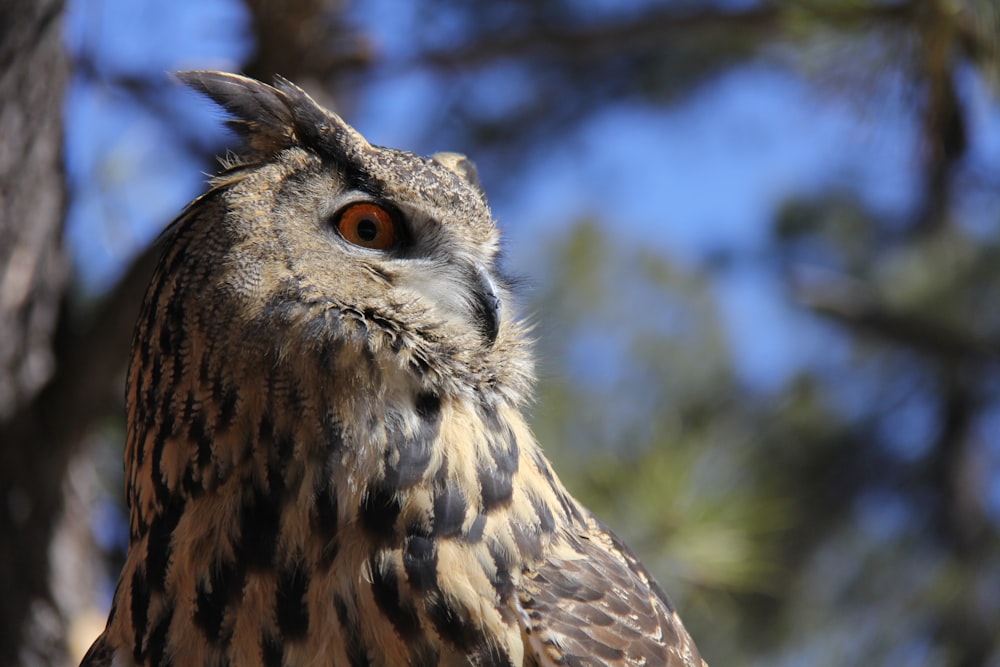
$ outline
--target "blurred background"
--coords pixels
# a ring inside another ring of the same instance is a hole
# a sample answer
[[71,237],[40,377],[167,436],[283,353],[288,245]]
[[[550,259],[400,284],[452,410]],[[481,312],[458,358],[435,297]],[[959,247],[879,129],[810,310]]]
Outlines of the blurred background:
[[232,139],[221,127],[222,113],[166,76],[182,68],[221,68],[268,80],[276,73],[296,81],[376,143],[416,151],[458,150],[474,159],[506,239],[505,266],[521,279],[524,310],[537,325],[540,382],[531,422],[569,488],[631,543],[672,596],[706,658],[714,665],[831,665],[1000,666],[1000,104],[1000,4],[995,0],[700,0],[441,0],[348,2],[344,0],[8,0],[0,5],[0,586],[0,665],[74,665],[103,625],[127,541],[122,472],[124,372],[132,326],[156,256],[155,237],[203,186]]

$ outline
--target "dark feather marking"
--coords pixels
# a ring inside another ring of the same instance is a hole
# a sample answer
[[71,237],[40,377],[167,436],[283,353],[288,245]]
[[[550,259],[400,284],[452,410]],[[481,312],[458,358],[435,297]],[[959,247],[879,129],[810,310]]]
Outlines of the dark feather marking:
[[305,406],[301,392],[297,380],[292,378],[288,383],[282,386],[283,404],[290,412],[289,416],[293,418],[302,417],[305,413]]
[[164,436],[164,439],[168,438],[174,434],[173,425],[175,421],[175,415],[173,407],[174,394],[170,392],[163,392],[160,398],[159,410],[158,417],[162,419],[160,427]]
[[285,328],[296,321],[303,310],[302,304],[297,301],[295,293],[290,294],[279,287],[277,292],[270,296],[261,309],[258,316],[252,321],[250,334],[255,338],[266,339],[275,327]]
[[145,565],[147,579],[150,589],[154,591],[164,591],[168,563],[170,558],[172,547],[171,542],[173,531],[177,526],[184,511],[186,501],[178,495],[173,495],[164,507],[162,512],[153,518],[150,523],[147,542],[147,559]]
[[241,528],[240,541],[235,550],[243,557],[247,567],[251,569],[266,569],[272,567],[280,526],[280,507],[278,503],[255,486],[250,497],[245,498],[241,513]]
[[337,496],[331,481],[323,476],[316,479],[314,494],[314,511],[311,516],[313,529],[317,532],[323,543],[323,549],[319,565],[324,570],[328,569],[332,564],[339,550],[338,534],[338,511]]
[[163,358],[160,352],[155,352],[153,355],[153,362],[151,366],[149,366],[150,384],[153,389],[161,386],[163,370]]
[[601,658],[605,660],[614,662],[623,660],[624,655],[623,650],[608,646],[599,641],[593,641],[590,645],[597,657]]
[[285,431],[280,431],[275,434],[274,440],[275,442],[275,452],[277,456],[279,464],[283,473],[293,454],[295,445],[295,439],[291,434]]
[[144,660],[146,653],[143,640],[147,632],[148,613],[150,601],[150,590],[145,576],[141,569],[136,568],[133,573],[130,589],[130,607],[132,627],[135,635],[135,643],[133,649],[133,658],[139,664]]
[[[133,542],[138,540],[141,536],[145,534],[148,529],[148,524],[145,520],[140,507],[136,512],[135,521],[136,526],[133,530],[130,525],[130,541]],[[138,494],[133,492],[131,497],[136,501],[131,504],[137,507],[138,499]]]
[[330,149],[337,145],[338,141],[328,141],[323,142],[318,148],[322,157],[326,158],[332,156],[337,165],[341,168],[344,179],[352,188],[366,193],[376,199],[384,199],[386,195],[386,188],[384,183],[374,178],[364,164],[334,154],[337,148]]
[[484,510],[488,512],[494,508],[507,505],[512,500],[513,488],[512,478],[519,468],[519,448],[515,437],[508,425],[501,423],[493,412],[481,407],[480,412],[490,434],[488,447],[494,466],[488,466],[480,462],[478,472]]
[[510,666],[510,658],[493,642],[486,637],[479,623],[462,610],[451,605],[441,595],[431,597],[427,605],[428,617],[441,637],[456,647],[460,651],[469,654],[471,664],[494,666]]
[[564,625],[564,629],[562,633],[563,636],[588,643],[588,647],[593,640],[591,636],[585,629],[585,621],[572,612],[576,611],[575,608],[571,610],[567,610],[567,616],[572,619],[572,623],[568,623]]
[[243,442],[241,463],[249,462],[253,458],[256,442],[255,437],[247,437]]
[[352,143],[350,134],[343,122],[331,116],[292,84],[283,80],[276,80],[276,86],[287,96],[292,122],[289,127],[294,126],[295,133],[302,145],[339,170],[343,178],[352,189],[360,190],[374,197],[382,197],[386,187],[371,176],[367,167],[350,153],[365,146]]
[[501,600],[506,600],[513,594],[514,590],[509,564],[506,558],[502,556],[498,550],[490,549],[495,568],[495,574],[490,576],[490,581]]
[[372,574],[372,590],[375,601],[381,611],[392,623],[398,634],[408,645],[412,643],[418,638],[420,630],[420,622],[416,608],[408,601],[402,599],[400,595],[398,575],[396,565],[389,560],[380,566],[374,562],[370,563]]
[[160,321],[157,341],[158,343],[158,350],[164,359],[170,359],[176,352],[175,338],[173,334],[173,326],[171,322],[165,321]]
[[[139,354],[139,369],[150,369],[150,363],[152,352],[151,340],[147,335],[133,343],[137,346]],[[138,378],[142,378],[143,374],[141,372],[137,374]]]
[[616,619],[611,616],[597,606],[593,605],[580,606],[581,616],[588,624],[600,627],[611,627],[616,624]]
[[284,482],[282,478],[287,466],[287,460],[280,457],[278,442],[279,436],[275,414],[280,414],[275,405],[278,381],[276,372],[271,372],[266,375],[264,407],[261,412],[258,424],[256,449],[264,455],[268,464],[267,472],[269,489],[273,494],[277,487],[284,488]]
[[529,496],[532,506],[536,514],[539,518],[539,528],[544,533],[551,533],[555,528],[555,521],[550,509],[544,502],[541,497],[531,492]]
[[168,300],[165,311],[165,316],[160,324],[169,324],[174,331],[178,331],[182,330],[185,317],[185,300],[175,294]]
[[335,595],[334,600],[335,609],[344,638],[344,649],[351,667],[367,667],[371,664],[362,642],[359,624],[349,611],[345,600],[339,595]]
[[437,588],[437,553],[435,544],[429,537],[418,535],[409,535],[406,540],[403,555],[403,563],[409,584],[417,591],[429,591]]
[[461,532],[468,508],[467,502],[463,492],[455,482],[448,482],[442,487],[436,488],[433,500],[433,535],[440,538],[454,536]]
[[189,390],[187,394],[187,398],[184,399],[184,406],[181,410],[181,421],[186,424],[189,423],[194,416],[199,406],[198,399],[194,394],[194,392]]
[[396,279],[396,275],[384,267],[380,267],[374,265],[370,265],[365,267],[368,271],[382,279],[388,286],[392,286]]
[[[154,438],[152,466],[152,480],[157,501],[161,503],[169,502],[170,490],[165,481],[161,465],[163,453],[168,440],[173,436],[172,419],[168,411],[164,410],[162,420]],[[169,399],[164,402],[168,403]]]
[[513,498],[513,484],[511,474],[487,467],[479,463],[478,476],[481,488],[481,495],[483,510],[489,512],[496,508],[506,506]]
[[416,411],[419,417],[426,422],[436,423],[440,418],[440,397],[432,393],[424,392],[418,395],[415,402]]
[[[631,613],[632,609],[628,602],[621,597],[616,595],[610,595],[605,597],[602,603],[605,609],[612,614],[622,617],[624,617]],[[624,631],[627,629],[623,625],[620,630]]]
[[[155,430],[157,421],[157,413],[154,406],[156,399],[156,387],[151,384],[149,387],[144,387],[143,393],[139,394],[143,417],[140,423],[143,425],[144,434],[151,433]],[[140,449],[140,453],[144,456],[146,452]]]
[[[336,334],[328,332],[320,338],[319,349],[319,364],[321,368],[335,368],[338,352],[342,344],[339,337],[340,326],[337,321]],[[324,318],[329,321],[336,321],[335,317],[331,316],[329,312],[324,312]]]
[[179,395],[181,391],[181,385],[188,375],[185,369],[187,357],[185,353],[185,348],[189,350],[189,338],[185,328],[183,303],[182,299],[172,299],[168,305],[166,314],[167,320],[163,325],[165,327],[169,326],[172,332],[171,341],[175,347],[171,351],[171,358],[173,362],[169,392],[173,395]]
[[199,383],[202,387],[208,385],[211,377],[211,362],[214,356],[210,354],[203,354],[199,366]]
[[[423,422],[414,437],[405,437],[397,431],[390,432],[386,450],[385,475],[385,484],[394,489],[402,490],[408,488],[422,480],[431,460],[433,447],[433,443],[437,436],[438,425]],[[398,460],[390,462],[390,456],[394,453],[398,453]]]
[[263,663],[265,667],[282,667],[284,654],[284,644],[280,639],[275,637],[269,631],[263,631],[261,638],[261,648]]
[[205,634],[210,641],[217,642],[229,639],[223,637],[221,632],[226,610],[242,594],[245,578],[245,574],[242,568],[231,560],[214,564],[210,570],[208,583],[203,579],[198,582],[196,589],[196,608],[194,614],[194,622]]
[[[144,305],[140,313],[139,319],[143,324],[144,329],[143,333],[147,336],[143,342],[149,342],[149,333],[154,330],[161,311],[161,305],[160,305],[162,294],[167,282],[164,278],[165,273],[161,270],[154,274],[153,278],[149,286]],[[165,256],[161,255],[158,264],[162,266],[165,261]],[[143,358],[143,367],[149,358],[148,355]]]
[[[556,597],[563,599],[569,599],[581,602],[594,602],[602,598],[603,593],[587,585],[581,581],[558,568],[550,567],[536,575],[536,580],[546,584]],[[604,578],[598,580],[604,582]]]
[[461,650],[467,652],[478,642],[481,634],[470,620],[463,617],[457,609],[451,605],[439,594],[430,598],[427,605],[428,616],[439,634],[446,640]]
[[368,487],[364,495],[359,509],[361,524],[370,535],[380,541],[389,541],[393,536],[395,523],[401,511],[401,504],[393,489],[387,487],[382,483],[374,483]]
[[291,479],[292,489],[287,488],[286,481],[279,466],[272,465],[267,467],[267,476],[268,492],[275,501],[281,504],[285,498],[294,496],[297,491],[297,487],[301,482],[301,476]]
[[164,611],[151,631],[147,643],[148,664],[160,667],[169,667],[173,662],[169,660],[164,661],[166,650],[166,638],[172,619],[174,611],[172,607],[167,607]]
[[410,362],[410,369],[420,376],[424,375],[429,371],[431,367],[428,361],[421,355],[414,353]]
[[221,375],[218,376],[213,384],[213,397],[219,407],[218,414],[214,429],[216,433],[224,433],[231,426],[236,414],[238,398],[239,397],[238,390],[233,386],[226,384]]
[[275,608],[278,627],[286,640],[295,640],[305,637],[308,630],[309,618],[306,596],[311,579],[300,561],[296,561],[290,568],[283,568],[279,575]]
[[[147,410],[152,395],[148,395],[144,387],[145,377],[143,373],[138,373],[136,381],[135,394],[138,398],[135,402],[136,403],[137,413],[135,421],[137,425],[140,425],[144,438],[146,433],[152,430],[155,426],[155,419],[151,413]],[[145,447],[138,447],[135,454],[137,467],[141,468],[146,456]]]
[[341,425],[332,411],[326,411],[322,417],[321,424],[323,433],[325,450],[327,454],[335,453],[341,450],[343,446],[343,430]]
[[522,556],[533,560],[540,560],[543,555],[541,541],[537,528],[523,526],[518,522],[511,520],[509,524],[517,546]]
[[274,420],[269,411],[265,410],[261,416],[258,425],[257,439],[260,446],[265,446],[269,445],[274,443],[275,424]]
[[519,446],[515,435],[508,424],[500,419],[495,410],[485,405],[480,404],[477,411],[481,418],[489,435],[488,448],[497,468],[512,475],[519,469]]
[[519,447],[516,438],[508,425],[505,425],[498,431],[499,435],[496,439],[491,439],[489,446],[489,450],[497,468],[499,470],[512,475],[517,472],[519,465]]
[[206,419],[204,411],[196,410],[189,421],[188,434],[188,439],[197,445],[197,465],[203,469],[211,462],[212,446],[212,439],[208,431]]
[[511,663],[511,659],[505,650],[495,642],[491,641],[485,637],[480,643],[479,649],[473,652],[475,656],[474,663],[479,667],[510,667]]
[[[381,312],[373,308],[364,308],[363,313],[364,319],[375,325],[379,328],[388,331],[397,331],[401,328],[398,323]],[[370,361],[374,362],[373,356]],[[367,351],[370,355],[370,351]]]
[[487,518],[485,514],[478,514],[464,537],[465,541],[471,544],[477,543],[482,539]]
[[412,642],[409,646],[409,667],[438,667],[439,663],[439,651],[437,647],[425,639]]
[[[165,247],[165,251],[161,256],[159,265],[161,277],[175,276],[183,263],[187,260],[190,246],[190,242],[176,242]],[[171,224],[183,224],[187,229],[199,216],[191,215],[193,209],[188,209]],[[160,290],[158,289],[155,301],[151,301],[158,309],[160,301]],[[179,240],[186,238],[178,229],[178,233],[174,235],[174,239]],[[174,290],[178,289],[178,280],[169,281]],[[168,282],[165,278],[157,281],[162,285]]]

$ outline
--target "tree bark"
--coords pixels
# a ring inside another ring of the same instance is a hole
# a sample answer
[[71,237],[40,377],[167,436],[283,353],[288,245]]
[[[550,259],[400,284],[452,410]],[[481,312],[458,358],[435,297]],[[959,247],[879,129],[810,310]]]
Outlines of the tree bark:
[[0,16],[0,161],[0,536],[0,665],[52,664],[61,654],[63,623],[50,601],[48,552],[53,526],[61,508],[61,483],[69,450],[22,438],[38,416],[26,411],[54,370],[52,347],[67,276],[62,237],[65,200],[61,159],[61,115],[68,70],[61,34],[62,0],[7,0]]

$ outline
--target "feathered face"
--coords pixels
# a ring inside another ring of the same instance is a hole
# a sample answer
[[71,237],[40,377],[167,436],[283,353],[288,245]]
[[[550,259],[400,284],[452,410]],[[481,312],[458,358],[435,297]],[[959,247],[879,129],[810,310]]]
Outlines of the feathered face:
[[424,428],[422,408],[453,398],[488,407],[521,404],[529,397],[532,371],[523,327],[512,315],[507,288],[496,272],[498,234],[471,164],[459,154],[440,154],[427,158],[374,146],[289,82],[274,87],[227,73],[196,72],[179,75],[185,82],[209,95],[237,117],[231,124],[246,137],[248,148],[175,223],[147,295],[135,334],[128,386],[129,434],[126,454],[133,535],[138,536],[179,488],[195,492],[220,484],[248,459],[259,458],[257,476],[285,467],[293,449],[329,454],[350,439],[351,468],[363,476],[384,466],[380,452],[392,432],[412,436]]
[[[282,80],[276,88],[234,75],[194,72],[179,75],[186,83],[210,96],[238,118],[230,123],[248,139],[248,149],[216,182],[216,188],[193,206],[176,230],[177,241],[187,240],[193,262],[215,275],[205,282],[216,292],[208,302],[227,304],[227,311],[205,312],[200,321],[231,332],[236,318],[249,345],[255,342],[254,332],[267,332],[258,339],[285,360],[305,349],[353,340],[376,356],[389,350],[398,362],[424,372],[446,360],[451,381],[456,375],[474,385],[495,385],[501,370],[514,394],[524,394],[528,367],[519,326],[511,316],[505,282],[497,273],[498,234],[472,164],[461,155],[446,153],[425,157],[372,145],[338,117],[320,107],[299,88]],[[213,214],[198,215],[203,207]]]

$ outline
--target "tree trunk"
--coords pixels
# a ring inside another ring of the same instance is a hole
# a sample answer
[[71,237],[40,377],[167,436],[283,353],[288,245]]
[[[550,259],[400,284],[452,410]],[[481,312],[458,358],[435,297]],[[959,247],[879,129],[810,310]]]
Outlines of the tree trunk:
[[49,447],[27,435],[40,426],[39,415],[29,409],[54,369],[53,342],[68,271],[62,249],[64,207],[61,119],[68,64],[61,41],[62,0],[8,0],[0,12],[0,147],[0,537],[0,665],[52,664],[62,660],[64,623],[51,601],[49,586],[49,548],[53,527],[61,506],[61,484],[69,451],[65,448]]

